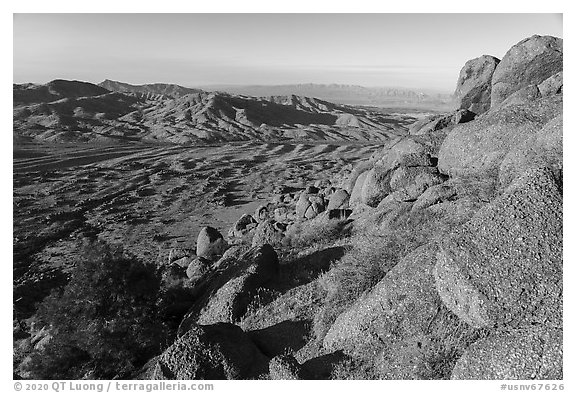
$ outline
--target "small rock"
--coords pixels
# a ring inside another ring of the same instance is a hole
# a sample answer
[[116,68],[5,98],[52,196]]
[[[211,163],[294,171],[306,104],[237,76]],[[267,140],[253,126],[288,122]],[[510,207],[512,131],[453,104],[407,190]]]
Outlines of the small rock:
[[269,212],[267,207],[262,205],[260,205],[256,210],[254,216],[254,218],[258,224],[264,221],[269,218]]
[[243,214],[230,229],[228,233],[228,237],[241,237],[245,235],[257,226],[257,222],[252,216],[247,214]]
[[170,250],[168,259],[168,263],[171,263],[177,260],[185,257],[189,257],[192,253],[192,250],[187,248],[174,248]]
[[311,205],[309,198],[309,194],[308,194],[304,192],[300,196],[296,205],[296,215],[298,219],[302,219],[305,218],[306,213],[308,209]]

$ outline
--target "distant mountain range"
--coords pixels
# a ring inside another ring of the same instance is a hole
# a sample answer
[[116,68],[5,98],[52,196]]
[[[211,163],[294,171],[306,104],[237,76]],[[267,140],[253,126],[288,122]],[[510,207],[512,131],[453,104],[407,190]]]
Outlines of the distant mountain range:
[[223,91],[233,94],[239,94],[253,96],[295,95],[319,98],[328,101],[342,104],[394,108],[405,108],[447,110],[453,107],[453,98],[452,94],[429,91],[417,91],[405,88],[367,87],[355,85],[333,84],[309,84],[274,85],[270,86],[262,85],[232,86],[204,86],[203,89],[210,91]]
[[139,140],[190,144],[253,140],[270,141],[304,140],[359,141],[385,141],[405,132],[406,126],[415,120],[409,116],[387,114],[383,112],[328,102],[320,99],[293,95],[270,96],[265,98],[189,89],[178,85],[154,84],[137,86],[107,80],[98,85],[77,81],[55,80],[44,85],[28,84],[13,84],[14,113],[13,120],[15,140],[36,140],[56,142]]
[[292,95],[317,98],[326,101],[348,105],[381,107],[386,108],[418,109],[431,110],[450,110],[454,105],[453,95],[430,90],[417,90],[395,87],[367,87],[355,85],[337,84],[316,84],[312,83],[302,84],[276,85],[247,85],[243,86],[229,85],[222,85],[204,86],[200,89],[183,87],[178,85],[160,83],[141,85],[132,85],[116,81],[106,80],[98,85],[109,90],[123,93],[128,92],[146,94],[151,98],[155,96],[163,96],[171,98],[177,98],[186,94],[197,93],[204,91],[223,92],[235,95],[243,95],[255,97],[286,96]]

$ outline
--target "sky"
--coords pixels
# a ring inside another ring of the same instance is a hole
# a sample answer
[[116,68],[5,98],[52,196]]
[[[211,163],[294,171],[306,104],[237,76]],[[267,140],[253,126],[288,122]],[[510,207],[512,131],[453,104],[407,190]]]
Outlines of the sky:
[[533,34],[562,36],[562,14],[347,14],[14,14],[13,43],[13,83],[44,83],[57,78],[81,80],[96,83],[109,79],[138,84],[159,82],[180,84],[186,86],[315,83],[337,83],[367,86],[388,86],[453,91],[461,68],[467,60],[486,54],[501,58],[512,45]]

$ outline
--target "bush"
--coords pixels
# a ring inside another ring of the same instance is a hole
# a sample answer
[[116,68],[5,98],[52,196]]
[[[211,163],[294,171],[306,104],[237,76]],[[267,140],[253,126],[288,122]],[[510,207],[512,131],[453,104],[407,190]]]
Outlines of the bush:
[[85,244],[67,285],[61,290],[53,293],[40,304],[36,317],[40,327],[45,326],[51,337],[43,347],[34,351],[26,367],[33,379],[79,379],[83,378],[98,379],[126,378],[159,352],[165,343],[166,329],[158,317],[156,305],[160,288],[160,280],[153,266],[124,253],[120,246],[112,247],[103,242],[97,241]]
[[286,234],[286,240],[293,249],[303,249],[311,246],[315,246],[321,244],[329,244],[343,238],[350,236],[351,225],[349,220],[329,219],[324,215],[312,220],[296,222],[289,228]]
[[380,379],[378,373],[375,369],[374,363],[370,361],[365,361],[364,359],[346,358],[335,365],[331,373],[330,379],[339,380],[371,380]]
[[404,240],[391,235],[385,236],[369,235],[356,235],[351,241],[353,248],[342,257],[327,274],[321,277],[321,284],[327,293],[323,309],[316,317],[314,323],[314,330],[318,338],[322,339],[339,314],[358,299],[365,291],[370,289],[384,277],[389,270],[393,268],[408,251]]

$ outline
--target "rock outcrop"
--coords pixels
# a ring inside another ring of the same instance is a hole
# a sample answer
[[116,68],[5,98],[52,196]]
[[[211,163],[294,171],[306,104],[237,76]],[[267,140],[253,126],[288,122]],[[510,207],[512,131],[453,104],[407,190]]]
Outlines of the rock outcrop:
[[530,85],[537,85],[544,81],[551,76],[563,70],[563,40],[555,37],[534,35],[521,41],[512,47],[505,55],[497,66],[492,77],[491,108],[496,107],[514,92]]
[[481,114],[490,109],[491,98],[492,78],[494,72],[500,60],[492,56],[486,55],[467,61],[461,71],[457,83],[456,89],[454,94],[457,100],[457,104],[459,108],[468,110],[477,114]]
[[537,324],[562,327],[562,196],[551,171],[546,169],[536,169],[528,171],[508,187],[503,195],[481,210],[466,224],[441,243],[435,270],[436,287],[445,305],[463,320],[474,327],[515,327],[523,325]]
[[545,97],[526,103],[509,105],[492,109],[475,121],[456,126],[446,137],[440,148],[438,155],[438,169],[443,173],[455,177],[464,176],[487,177],[495,177],[504,158],[512,149],[540,131],[548,122],[562,113],[562,95]]

